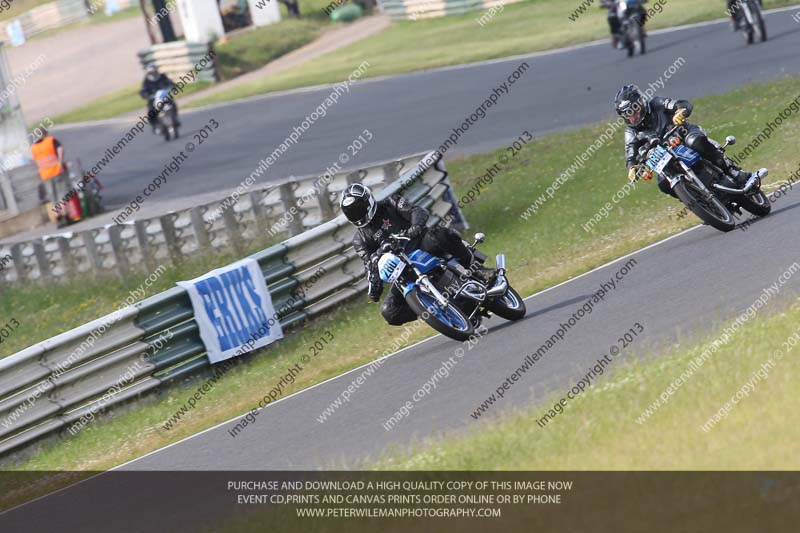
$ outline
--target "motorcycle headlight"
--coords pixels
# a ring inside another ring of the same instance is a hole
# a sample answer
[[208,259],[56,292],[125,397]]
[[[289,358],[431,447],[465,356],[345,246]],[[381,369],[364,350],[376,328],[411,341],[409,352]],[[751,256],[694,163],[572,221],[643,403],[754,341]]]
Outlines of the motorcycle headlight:
[[380,278],[387,283],[394,283],[401,275],[406,265],[399,257],[391,253],[384,253],[379,260],[378,265]]

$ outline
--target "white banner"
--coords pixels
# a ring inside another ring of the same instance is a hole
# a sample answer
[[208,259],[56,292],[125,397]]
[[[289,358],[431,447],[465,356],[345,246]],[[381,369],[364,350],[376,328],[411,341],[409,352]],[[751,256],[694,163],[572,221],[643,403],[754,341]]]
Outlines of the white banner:
[[271,343],[283,337],[282,327],[276,317],[272,301],[260,268],[256,260],[248,258],[213,271],[193,280],[177,282],[189,293],[202,340],[207,350],[209,360],[213,363],[238,356]]

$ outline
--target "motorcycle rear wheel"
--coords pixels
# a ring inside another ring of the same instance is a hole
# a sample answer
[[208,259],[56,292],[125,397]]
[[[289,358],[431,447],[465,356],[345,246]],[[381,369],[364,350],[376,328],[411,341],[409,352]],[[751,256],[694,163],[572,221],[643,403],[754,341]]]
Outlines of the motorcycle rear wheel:
[[754,215],[761,217],[767,216],[771,211],[771,207],[772,205],[768,197],[762,192],[758,190],[758,193],[744,196],[737,201],[740,207]]
[[452,339],[459,341],[465,341],[474,335],[474,326],[466,315],[457,307],[451,303],[447,308],[442,308],[436,299],[416,286],[409,293],[406,297],[406,301],[416,315],[436,331]]
[[710,202],[706,202],[701,196],[699,192],[695,190],[684,181],[680,181],[675,186],[673,190],[681,201],[697,216],[704,222],[713,227],[721,231],[726,232],[733,230],[736,225],[735,220],[729,209],[713,194]]
[[526,305],[522,298],[510,285],[505,295],[486,304],[486,309],[500,317],[510,321],[514,321],[522,319],[526,313]]
[[642,27],[638,24],[634,23],[631,32],[631,39],[634,53],[638,51],[639,54],[642,55],[646,53],[646,48],[644,31]]

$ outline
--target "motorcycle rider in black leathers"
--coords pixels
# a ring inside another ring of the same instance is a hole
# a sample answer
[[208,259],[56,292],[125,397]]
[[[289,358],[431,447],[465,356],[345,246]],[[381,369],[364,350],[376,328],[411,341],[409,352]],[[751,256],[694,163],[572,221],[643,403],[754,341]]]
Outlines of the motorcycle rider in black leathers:
[[[731,27],[734,32],[741,29],[742,13],[740,7],[740,3],[744,0],[727,0],[727,11],[731,18]],[[763,3],[759,0],[759,7]]]
[[[600,7],[607,9],[607,17],[611,38],[611,44],[613,48],[618,49],[622,47],[621,31],[622,23],[618,15],[617,5],[619,0],[601,0]],[[641,14],[642,27],[644,28],[647,18],[647,12],[641,4],[636,6]],[[646,3],[646,0],[641,3]]]
[[[146,68],[146,75],[144,79],[139,93],[141,97],[147,99],[147,116],[151,124],[154,133],[157,133],[158,122],[157,118],[158,112],[155,108],[154,100],[156,92],[163,89],[170,90],[175,87],[175,83],[166,75],[159,72],[157,66],[153,63],[149,63]],[[180,125],[177,119],[177,104],[172,97],[172,106],[171,111],[176,127]]]
[[[635,181],[637,169],[636,161],[639,148],[648,141],[638,134],[650,137],[661,137],[674,125],[681,126],[680,133],[686,146],[697,152],[706,160],[716,166],[730,177],[740,186],[744,186],[751,174],[743,171],[725,156],[718,146],[711,142],[701,127],[685,122],[694,108],[689,101],[658,97],[648,99],[636,85],[626,85],[616,94],[615,107],[617,114],[625,119],[627,126],[625,132],[625,154],[629,181]],[[666,179],[658,175],[658,185],[661,191],[677,198]]]
[[[401,195],[394,195],[377,203],[369,188],[361,184],[352,184],[341,194],[340,207],[346,218],[358,228],[353,238],[353,247],[364,263],[369,284],[368,293],[370,300],[378,302],[383,290],[383,284],[378,271],[381,244],[392,234],[402,234],[411,239],[407,246],[407,250],[418,248],[441,258],[449,254],[463,266],[472,270],[478,278],[487,283],[491,282],[495,271],[483,267],[473,259],[473,255],[456,232],[443,226],[425,227],[430,214],[423,208],[412,204]],[[406,302],[402,293],[394,285],[381,306],[381,314],[390,325],[398,326],[416,320],[417,316]]]

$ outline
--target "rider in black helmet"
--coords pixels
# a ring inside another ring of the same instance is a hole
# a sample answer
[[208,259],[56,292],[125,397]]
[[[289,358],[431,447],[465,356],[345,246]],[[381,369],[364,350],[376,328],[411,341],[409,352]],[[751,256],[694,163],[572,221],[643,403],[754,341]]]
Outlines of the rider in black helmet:
[[[159,71],[157,67],[154,63],[148,63],[145,69],[146,73],[140,91],[140,96],[147,100],[147,116],[151,124],[153,131],[157,133],[158,123],[156,117],[159,111],[156,107],[154,99],[157,91],[164,89],[169,90],[175,87],[175,83],[167,76]],[[170,112],[173,116],[176,126],[180,125],[177,115],[177,104],[174,98],[172,100],[172,108]]]
[[[473,259],[473,255],[456,232],[443,226],[425,227],[430,213],[423,208],[412,204],[399,194],[378,202],[368,187],[361,184],[352,184],[341,194],[340,207],[346,218],[358,228],[353,238],[353,247],[364,263],[369,283],[368,296],[373,301],[378,301],[382,293],[383,284],[378,271],[379,250],[382,243],[389,235],[400,233],[411,239],[407,248],[419,248],[439,257],[450,255],[467,268],[471,268],[478,277],[487,283],[493,279],[494,271],[483,267]],[[418,317],[407,304],[401,292],[393,287],[381,306],[382,317],[391,325],[400,325],[414,320]]]
[[[638,148],[648,141],[639,137],[640,132],[652,137],[661,137],[674,125],[682,126],[680,132],[684,138],[684,144],[701,155],[705,159],[716,166],[728,175],[738,184],[743,186],[751,175],[743,171],[724,155],[720,148],[707,137],[703,129],[699,126],[687,123],[686,119],[692,114],[693,106],[689,101],[658,97],[650,99],[635,85],[624,85],[615,98],[615,111],[626,120],[625,141],[626,162],[629,180],[634,181],[637,169],[636,162]],[[667,181],[659,175],[658,184],[662,192],[675,196]]]

